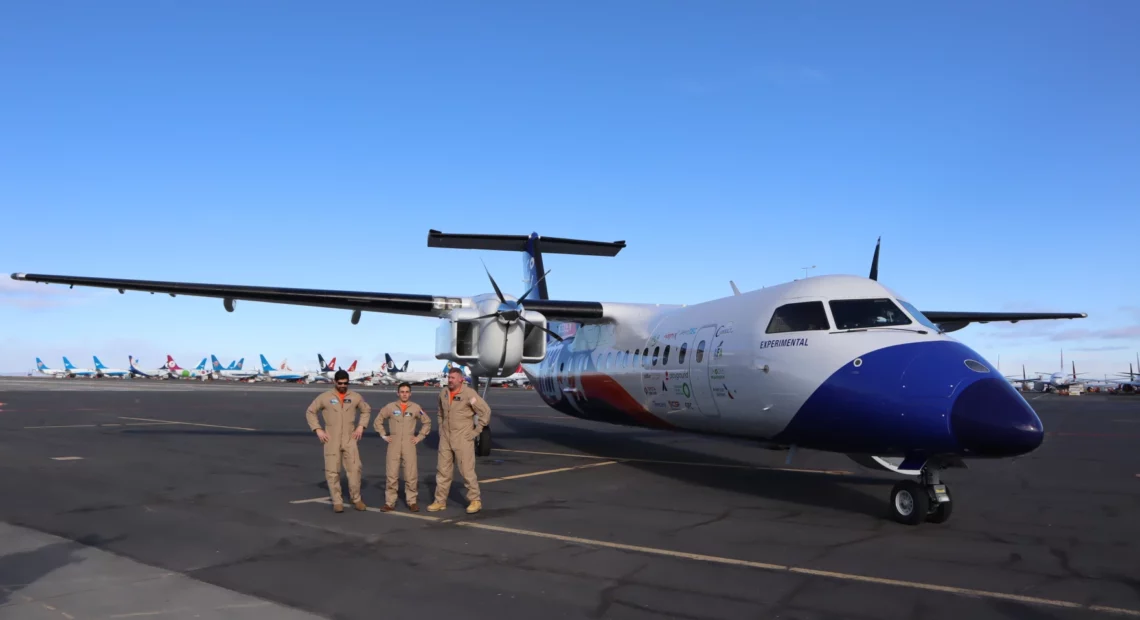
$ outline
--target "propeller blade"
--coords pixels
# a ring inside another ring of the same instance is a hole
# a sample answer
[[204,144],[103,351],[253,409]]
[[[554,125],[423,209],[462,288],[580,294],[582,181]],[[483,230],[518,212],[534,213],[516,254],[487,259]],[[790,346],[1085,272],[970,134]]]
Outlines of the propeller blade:
[[498,297],[501,303],[506,303],[505,297],[498,286],[493,277],[490,273],[484,262],[483,265],[487,274]]
[[536,280],[536,281],[523,295],[518,298],[521,300],[525,299],[542,281],[550,272],[549,270]]
[[474,319],[470,319],[473,320],[479,320],[483,319],[496,317],[499,316],[499,312],[495,312],[495,313],[488,314],[477,317]]
[[564,340],[562,337],[549,329],[531,322],[523,318],[521,316],[519,320],[526,324],[539,329],[545,332],[560,342]]

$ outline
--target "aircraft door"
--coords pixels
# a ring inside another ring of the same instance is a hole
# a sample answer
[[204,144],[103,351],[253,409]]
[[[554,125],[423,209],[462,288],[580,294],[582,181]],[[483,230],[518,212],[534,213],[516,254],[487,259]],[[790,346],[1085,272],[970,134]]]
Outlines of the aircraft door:
[[706,326],[697,331],[692,340],[692,346],[689,353],[689,363],[690,385],[693,399],[697,407],[704,415],[719,415],[719,410],[711,388],[709,372],[709,364],[713,351],[715,326]]

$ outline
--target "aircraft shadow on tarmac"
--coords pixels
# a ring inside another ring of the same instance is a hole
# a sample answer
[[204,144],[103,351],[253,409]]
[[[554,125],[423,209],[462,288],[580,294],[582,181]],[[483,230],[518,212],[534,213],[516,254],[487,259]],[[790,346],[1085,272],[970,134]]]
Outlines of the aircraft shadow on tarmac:
[[[858,475],[837,476],[781,470],[716,468],[630,461],[620,464],[689,484],[778,501],[855,512],[879,518],[888,514],[887,507],[880,497],[872,497],[846,486],[852,484],[891,485],[897,481]],[[518,435],[541,439],[588,455],[618,459],[624,458],[715,464],[749,467],[754,464],[700,453],[682,448],[643,441],[625,434],[547,423],[530,419],[501,419],[496,425],[509,425]]]
[[[617,459],[624,458],[680,462],[676,464],[626,462],[621,465],[690,484],[790,503],[858,513],[878,518],[888,516],[888,508],[881,498],[870,496],[848,486],[853,484],[882,486],[894,484],[897,480],[857,475],[838,476],[782,470],[717,468],[687,466],[682,463],[710,463],[738,467],[750,467],[755,464],[700,453],[683,448],[642,441],[639,436],[661,436],[642,432],[612,432],[504,416],[493,422],[492,450],[498,446],[495,439],[512,436],[543,440],[587,455]],[[179,435],[312,438],[313,433],[305,429],[291,430],[258,430],[252,431],[201,428],[189,429],[152,429],[126,429],[123,433],[151,435]],[[433,457],[428,463],[421,454],[419,465],[421,476],[421,494],[434,492],[435,462]],[[449,499],[462,500],[463,489],[462,478],[455,472]],[[438,434],[433,424],[433,431],[422,443],[431,452],[438,450]],[[383,444],[370,427],[360,441],[379,447]],[[322,480],[318,486],[327,491],[327,483]],[[342,473],[342,488],[346,488]]]
[[[76,541],[63,541],[42,546],[30,551],[18,552],[0,556],[0,606],[9,603],[13,595],[59,569],[74,564],[83,562],[84,558],[75,553],[87,546],[97,547],[124,538],[105,539],[95,536],[89,536]],[[18,604],[23,601],[14,601]]]

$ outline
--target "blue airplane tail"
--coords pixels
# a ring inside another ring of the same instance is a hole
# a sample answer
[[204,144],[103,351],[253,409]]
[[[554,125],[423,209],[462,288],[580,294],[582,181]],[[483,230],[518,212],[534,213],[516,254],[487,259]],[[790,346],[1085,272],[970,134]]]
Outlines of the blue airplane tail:
[[65,355],[62,359],[63,359],[64,364],[64,368],[68,370],[72,370],[76,368],[68,359]]
[[260,354],[260,359],[263,372],[268,373],[274,370],[272,366],[268,361],[263,354]]
[[39,357],[36,357],[36,365],[37,369],[42,370],[49,370],[49,368],[42,361]]
[[243,369],[244,359],[245,358],[241,358],[237,361],[235,369],[239,370]]
[[207,362],[207,358],[203,358],[195,369],[196,370],[200,371],[205,370]]
[[104,369],[107,367],[106,366],[102,364],[102,363],[97,356],[93,356],[94,363],[95,365],[95,369],[100,370]]
[[223,370],[223,368],[216,356],[212,354],[210,357],[211,362],[214,370],[219,372]]

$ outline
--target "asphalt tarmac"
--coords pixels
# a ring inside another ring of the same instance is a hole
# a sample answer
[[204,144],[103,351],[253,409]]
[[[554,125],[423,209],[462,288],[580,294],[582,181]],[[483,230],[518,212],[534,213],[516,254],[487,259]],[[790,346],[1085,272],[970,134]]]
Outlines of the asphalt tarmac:
[[[318,441],[306,428],[303,410],[323,386],[0,378],[0,516],[0,535],[0,618],[442,618],[1093,618],[1140,617],[1140,397],[1085,394],[1079,397],[1027,394],[1046,425],[1046,444],[1028,456],[946,471],[956,507],[949,523],[907,527],[888,520],[887,501],[896,476],[864,469],[843,456],[800,450],[792,456],[739,441],[608,426],[570,419],[546,408],[531,390],[496,388],[490,391],[494,451],[476,463],[484,499],[484,512],[466,516],[461,478],[453,483],[448,511],[427,513],[435,480],[435,433],[419,449],[421,513],[383,512],[384,444],[371,429],[361,444],[368,511],[331,512]],[[396,397],[388,388],[359,388],[375,409]],[[414,398],[433,411],[435,390],[416,389]]]

